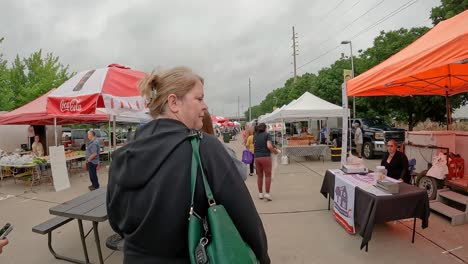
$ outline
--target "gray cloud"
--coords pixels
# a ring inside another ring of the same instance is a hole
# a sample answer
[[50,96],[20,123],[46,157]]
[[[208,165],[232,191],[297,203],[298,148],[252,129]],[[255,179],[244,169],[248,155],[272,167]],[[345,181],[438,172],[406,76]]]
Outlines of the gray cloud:
[[[333,63],[343,53],[349,55],[349,46],[341,46],[333,50],[342,40],[349,39],[409,1],[406,0],[386,1],[357,0],[343,1],[339,0],[257,1],[152,1],[148,0],[120,1],[102,1],[78,0],[70,1],[13,0],[0,2],[2,34],[5,40],[0,49],[6,59],[11,61],[16,55],[25,56],[39,49],[59,56],[63,64],[68,64],[73,71],[104,67],[111,63],[119,63],[144,71],[150,71],[157,67],[169,67],[187,64],[206,79],[206,99],[214,114],[235,116],[237,112],[237,98],[240,97],[241,110],[246,110],[248,105],[248,78],[252,78],[252,105],[258,104],[268,92],[283,85],[292,74],[291,28],[294,24],[299,36],[299,48],[298,67],[330,51],[326,55],[299,69],[298,73],[314,72]],[[371,46],[373,40],[381,30],[392,30],[404,27],[430,25],[429,16],[430,8],[441,4],[436,0],[417,2],[373,28],[352,38],[354,52]],[[374,7],[372,11],[362,14]]]

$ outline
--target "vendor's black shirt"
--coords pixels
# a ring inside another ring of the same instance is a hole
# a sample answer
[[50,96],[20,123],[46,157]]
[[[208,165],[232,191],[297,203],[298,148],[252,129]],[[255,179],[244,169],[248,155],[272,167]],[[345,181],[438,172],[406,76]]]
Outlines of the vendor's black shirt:
[[409,167],[408,160],[405,154],[397,150],[389,164],[387,160],[389,156],[388,151],[384,156],[381,162],[381,166],[385,166],[387,170],[387,176],[388,176],[395,179],[403,179],[404,182],[409,183],[410,183],[410,177],[408,167]]

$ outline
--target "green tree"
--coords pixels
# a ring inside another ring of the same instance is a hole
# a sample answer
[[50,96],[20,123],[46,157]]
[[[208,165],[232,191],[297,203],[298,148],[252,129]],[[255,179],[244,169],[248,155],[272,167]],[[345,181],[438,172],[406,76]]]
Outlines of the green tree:
[[55,57],[52,53],[48,53],[44,56],[42,55],[42,51],[40,50],[27,57],[22,59],[17,55],[11,66],[7,71],[6,85],[3,89],[10,92],[3,96],[8,99],[9,104],[0,104],[0,110],[10,110],[23,105],[33,100],[49,91],[50,89],[58,87],[64,82],[72,76],[68,72],[68,66],[63,66],[59,61],[59,57]]
[[[9,86],[9,71],[7,65],[7,61],[3,59],[3,55],[0,51],[0,95],[1,93],[0,100],[0,111],[12,109],[14,105],[12,101],[13,93]],[[4,38],[0,38],[0,44],[3,42]]]
[[452,17],[468,9],[468,0],[444,0],[440,1],[442,2],[440,6],[435,7],[431,9],[431,12],[430,17],[433,22],[433,25],[435,25],[442,21]]

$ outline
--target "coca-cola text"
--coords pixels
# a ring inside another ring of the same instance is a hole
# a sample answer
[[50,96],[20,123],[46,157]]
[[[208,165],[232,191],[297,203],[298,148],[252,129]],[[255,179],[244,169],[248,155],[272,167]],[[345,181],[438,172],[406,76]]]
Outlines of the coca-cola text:
[[80,100],[77,99],[67,100],[62,99],[60,102],[60,111],[63,112],[79,112],[81,111],[81,107]]

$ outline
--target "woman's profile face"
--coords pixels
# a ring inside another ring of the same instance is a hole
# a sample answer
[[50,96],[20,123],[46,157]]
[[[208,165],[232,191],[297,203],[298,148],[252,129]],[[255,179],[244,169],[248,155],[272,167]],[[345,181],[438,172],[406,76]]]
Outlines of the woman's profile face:
[[180,106],[179,111],[176,116],[178,117],[179,121],[183,122],[188,128],[193,129],[201,129],[203,126],[203,119],[205,110],[207,110],[207,106],[204,101],[204,95],[203,86],[201,82],[197,81],[195,85],[184,97],[180,99]]
[[387,143],[387,149],[390,154],[394,154],[397,150],[397,146],[395,142],[391,141]]

